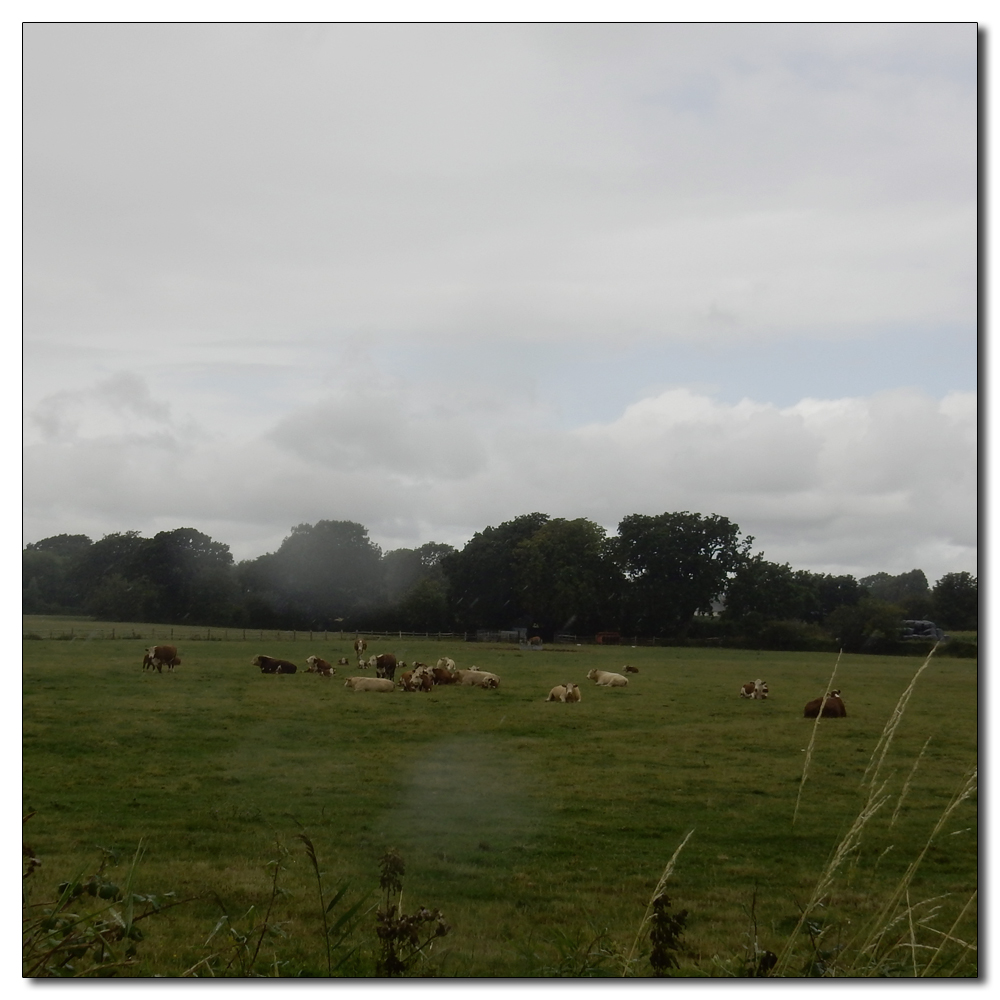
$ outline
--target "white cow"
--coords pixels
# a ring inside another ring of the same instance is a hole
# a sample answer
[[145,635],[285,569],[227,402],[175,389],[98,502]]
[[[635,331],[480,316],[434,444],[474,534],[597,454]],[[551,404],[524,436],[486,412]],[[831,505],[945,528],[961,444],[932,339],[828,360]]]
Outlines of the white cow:
[[618,687],[624,687],[628,685],[628,679],[620,674],[596,669],[592,669],[587,673],[587,677],[593,681],[599,686]]
[[452,672],[456,671],[456,664],[454,660],[448,657],[443,657],[438,659],[436,666],[439,667],[444,668]]
[[473,686],[479,686],[485,688],[499,688],[500,680],[496,674],[486,671],[481,671],[474,667],[471,669],[457,671],[459,679],[458,683],[462,685]]
[[344,686],[355,691],[391,692],[395,689],[395,685],[394,681],[388,679],[382,678],[358,676],[347,678]]

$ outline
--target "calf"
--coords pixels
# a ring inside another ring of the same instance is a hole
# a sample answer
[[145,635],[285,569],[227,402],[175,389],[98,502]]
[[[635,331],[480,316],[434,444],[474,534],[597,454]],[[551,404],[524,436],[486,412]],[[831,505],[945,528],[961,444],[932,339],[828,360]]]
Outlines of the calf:
[[625,687],[628,683],[628,679],[622,675],[617,673],[595,669],[590,670],[587,674],[587,678],[595,682],[598,686],[619,687]]
[[342,657],[338,659],[338,665],[348,665],[349,661],[347,657]]
[[315,673],[327,677],[332,677],[336,672],[335,668],[328,662],[314,655],[307,657],[308,668],[306,672]]
[[274,658],[260,654],[254,657],[251,661],[252,665],[258,666],[263,674],[292,674],[297,672],[297,666],[289,661]]
[[832,718],[847,717],[846,708],[840,696],[841,692],[837,689],[827,694],[826,699],[818,698],[811,701],[804,707],[804,718],[817,718],[821,713],[823,717]]
[[395,683],[391,680],[384,678],[361,676],[356,676],[346,679],[344,687],[357,691],[392,692],[395,688]]
[[639,672],[638,668],[630,665],[625,665],[622,670],[626,673],[633,673],[637,674]]

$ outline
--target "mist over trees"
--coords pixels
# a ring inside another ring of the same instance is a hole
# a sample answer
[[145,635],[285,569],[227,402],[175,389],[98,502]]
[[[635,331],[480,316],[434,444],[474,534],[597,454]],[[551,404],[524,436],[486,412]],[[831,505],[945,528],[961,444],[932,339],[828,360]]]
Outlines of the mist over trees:
[[837,640],[847,650],[872,649],[881,641],[896,641],[903,618],[931,618],[945,629],[974,630],[978,627],[978,580],[969,573],[948,573],[931,588],[921,569],[893,576],[883,572],[864,578],[814,573],[767,561],[735,523],[720,515],[683,512],[624,516],[615,535],[585,518],[563,519],[534,511],[476,533],[460,551],[440,542],[383,552],[359,522],[326,520],[294,526],[276,551],[235,564],[228,546],[194,529],[180,528],[145,538],[135,531],[112,533],[95,542],[83,535],[59,535],[26,545],[23,554],[23,611],[27,614],[84,614],[107,620],[308,630],[469,632],[524,627],[547,640],[562,632],[589,636],[601,631],[678,640],[708,636],[739,636],[764,648],[795,648]]

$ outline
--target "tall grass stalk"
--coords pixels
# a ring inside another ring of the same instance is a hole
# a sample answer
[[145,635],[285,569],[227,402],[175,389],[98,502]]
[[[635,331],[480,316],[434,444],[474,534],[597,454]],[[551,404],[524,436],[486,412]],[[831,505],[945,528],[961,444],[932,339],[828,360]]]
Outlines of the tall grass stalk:
[[803,910],[798,922],[786,941],[779,955],[773,975],[780,976],[786,968],[791,958],[793,946],[810,913],[816,908],[831,886],[834,876],[846,858],[859,846],[862,832],[869,820],[888,800],[889,796],[882,794],[883,789],[879,789],[879,795],[874,801],[870,800],[858,815],[845,836],[835,850],[832,857],[820,877],[809,901]]
[[951,941],[963,945],[963,950],[960,954],[960,959],[969,948],[969,944],[955,937],[955,931],[971,905],[977,898],[978,890],[975,890],[947,933],[942,935],[942,939],[934,954],[920,973],[921,977],[926,977],[947,942]]
[[978,768],[973,768],[940,817],[917,858],[910,864],[896,888],[876,916],[870,933],[858,950],[858,961],[862,955],[875,955],[886,933],[893,923],[894,915],[915,874],[935,839],[945,824],[960,804],[972,796],[977,789],[978,784]]
[[863,787],[867,781],[870,785],[869,800],[874,793],[881,767],[890,746],[896,730],[901,720],[919,677],[929,664],[940,643],[935,643],[924,662],[916,672],[908,686],[901,695],[885,726],[882,734],[874,750],[861,782]]
[[622,976],[627,977],[640,939],[653,911],[654,902],[663,893],[666,883],[673,871],[675,864],[680,853],[694,832],[693,827],[685,836],[669,860],[652,894],[643,918],[638,928],[634,942],[623,964]]
[[932,737],[928,736],[912,767],[910,772],[900,792],[897,803],[892,815],[889,826],[892,827],[895,823],[903,803],[908,793],[910,785],[916,772],[918,766]]
[[813,725],[806,751],[806,756],[804,762],[802,777],[800,782],[793,814],[792,825],[794,826],[798,814],[802,791],[807,778],[810,763],[820,720],[827,700],[827,696],[833,688],[833,682],[838,669],[843,650],[841,649],[836,660],[832,674],[822,697],[820,708]]

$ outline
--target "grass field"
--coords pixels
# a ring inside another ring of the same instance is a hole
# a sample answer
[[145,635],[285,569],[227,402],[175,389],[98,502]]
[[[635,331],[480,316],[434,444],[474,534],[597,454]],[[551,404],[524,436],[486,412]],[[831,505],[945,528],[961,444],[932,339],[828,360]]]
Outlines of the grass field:
[[[424,693],[364,694],[344,689],[345,666],[331,682],[313,675],[264,676],[248,662],[258,651],[304,664],[310,652],[335,660],[351,653],[348,639],[328,643],[178,642],[183,663],[174,674],[141,673],[142,640],[24,642],[24,809],[37,811],[25,833],[44,865],[34,877],[40,899],[59,881],[93,871],[104,847],[117,852],[123,873],[141,840],[146,849],[136,874],[135,890],[205,897],[149,919],[132,974],[176,976],[221,949],[219,936],[205,944],[220,916],[216,893],[235,916],[269,901],[272,859],[283,863],[273,918],[282,933],[264,940],[261,971],[289,975],[326,969],[315,875],[296,834],[305,832],[316,846],[328,891],[349,878],[348,899],[378,900],[378,859],[394,846],[406,861],[403,906],[441,909],[453,930],[438,942],[426,971],[459,976],[519,976],[621,969],[666,861],[692,829],[666,888],[675,909],[689,911],[677,972],[686,976],[733,974],[748,947],[752,901],[760,947],[780,954],[834,851],[870,796],[862,780],[887,721],[921,662],[906,658],[843,656],[836,677],[850,717],[820,722],[795,825],[792,820],[813,722],[802,718],[802,705],[823,692],[835,664],[831,655],[672,648],[551,647],[535,652],[472,643],[380,642],[370,650],[433,663],[441,654],[500,674],[499,690],[447,687]],[[916,684],[880,771],[890,797],[867,825],[787,957],[786,974],[802,974],[819,930],[819,951],[849,955],[853,937],[899,883],[977,759],[977,676],[975,660],[933,659]],[[906,976],[943,941],[959,975],[974,975],[976,932],[976,905],[952,926],[977,887],[977,815],[974,795],[952,812],[911,877],[905,944],[886,959],[881,971]],[[345,972],[373,974],[374,913],[366,913],[354,937],[359,950]],[[626,662],[639,668],[624,690],[598,689],[584,677],[591,667],[620,670]],[[568,679],[582,684],[583,700],[574,706],[543,701],[551,687]],[[751,703],[737,696],[740,683],[758,677],[769,682],[770,700]],[[641,959],[633,973],[649,976],[650,964]]]

